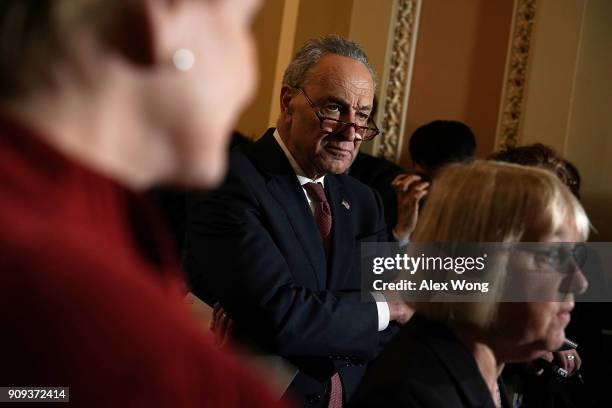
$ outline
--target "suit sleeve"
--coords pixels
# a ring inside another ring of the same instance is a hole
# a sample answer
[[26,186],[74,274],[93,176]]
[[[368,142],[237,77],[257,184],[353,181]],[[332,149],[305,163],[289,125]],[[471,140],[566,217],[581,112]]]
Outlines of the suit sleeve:
[[205,196],[190,196],[187,207],[188,213],[186,268],[195,294],[210,302],[219,301],[236,322],[249,336],[283,356],[309,356],[328,357],[339,354],[359,360],[370,360],[376,354],[379,342],[376,303],[361,301],[361,292],[315,291],[296,283],[282,252],[274,241],[269,231],[272,226],[263,214],[252,184],[243,182],[236,172],[231,171],[221,191]]

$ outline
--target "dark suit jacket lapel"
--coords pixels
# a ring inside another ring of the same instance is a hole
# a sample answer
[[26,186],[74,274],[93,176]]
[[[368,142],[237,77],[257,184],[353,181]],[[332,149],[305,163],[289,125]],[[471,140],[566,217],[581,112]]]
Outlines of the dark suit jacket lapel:
[[267,176],[266,185],[270,193],[277,201],[286,214],[290,224],[312,266],[314,277],[319,288],[324,289],[326,285],[327,265],[325,254],[312,213],[310,209],[302,188],[289,162],[273,136],[274,129],[269,129],[263,137],[247,148],[245,152],[253,161],[258,168]]
[[449,374],[455,382],[460,392],[470,407],[494,408],[494,404],[489,396],[489,391],[483,379],[473,358],[469,354],[463,345],[459,342],[448,328],[439,324],[435,323],[430,326],[440,334],[428,340],[428,345],[437,355]]
[[349,278],[351,257],[353,249],[354,237],[352,226],[350,208],[350,204],[346,198],[343,187],[337,177],[330,175],[325,178],[326,190],[328,194],[328,200],[332,213],[332,256],[330,272],[327,277],[327,287],[332,289],[336,287],[346,287],[345,282]]

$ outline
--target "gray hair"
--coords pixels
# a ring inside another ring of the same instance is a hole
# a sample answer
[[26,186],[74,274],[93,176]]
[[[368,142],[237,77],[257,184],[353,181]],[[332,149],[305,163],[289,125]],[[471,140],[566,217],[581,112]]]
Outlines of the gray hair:
[[287,85],[296,88],[303,86],[305,76],[309,69],[319,62],[324,55],[331,54],[351,58],[360,62],[367,68],[371,75],[376,89],[376,75],[375,71],[371,65],[366,54],[359,44],[334,34],[331,34],[320,38],[308,40],[294,56],[291,62],[284,72],[283,81],[283,85]]

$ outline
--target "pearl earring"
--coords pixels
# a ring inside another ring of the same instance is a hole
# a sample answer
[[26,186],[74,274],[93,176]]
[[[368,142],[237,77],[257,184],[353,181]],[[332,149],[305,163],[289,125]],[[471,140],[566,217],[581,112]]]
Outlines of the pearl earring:
[[190,70],[193,66],[195,62],[195,57],[192,51],[188,49],[178,49],[174,54],[172,59],[174,65],[178,70],[182,71],[186,71]]

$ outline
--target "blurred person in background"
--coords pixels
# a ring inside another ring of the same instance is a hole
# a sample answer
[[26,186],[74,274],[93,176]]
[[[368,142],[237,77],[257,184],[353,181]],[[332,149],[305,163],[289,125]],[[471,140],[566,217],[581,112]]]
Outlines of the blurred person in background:
[[579,200],[580,196],[580,191],[581,179],[578,171],[572,163],[562,157],[550,147],[540,143],[535,143],[529,145],[519,146],[506,149],[491,154],[488,158],[490,160],[517,164],[542,168],[553,172],[570,190]]
[[449,164],[473,161],[475,156],[476,144],[475,137],[470,127],[461,122],[453,120],[435,120],[419,127],[412,133],[409,143],[410,156],[416,173],[422,175],[424,181],[431,181],[443,167]]
[[399,175],[393,180],[392,185],[397,195],[397,212],[402,214],[396,227],[402,231],[406,231],[405,236],[409,239],[417,224],[421,208],[424,203],[432,182],[442,168],[448,164],[469,162],[475,159],[476,145],[475,137],[470,127],[461,122],[452,120],[435,120],[416,129],[411,136],[409,144],[409,150],[414,169],[414,173],[407,173]]
[[0,320],[3,332],[0,386],[70,386],[70,402],[83,406],[274,406],[265,386],[241,368],[239,362],[215,349],[182,304],[185,288],[175,255],[153,209],[140,192],[159,183],[175,183],[210,188],[219,183],[226,167],[225,153],[238,111],[251,97],[255,83],[254,49],[248,27],[259,1],[167,0],[7,0],[0,2],[0,266]]

